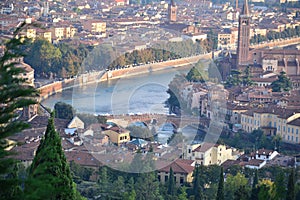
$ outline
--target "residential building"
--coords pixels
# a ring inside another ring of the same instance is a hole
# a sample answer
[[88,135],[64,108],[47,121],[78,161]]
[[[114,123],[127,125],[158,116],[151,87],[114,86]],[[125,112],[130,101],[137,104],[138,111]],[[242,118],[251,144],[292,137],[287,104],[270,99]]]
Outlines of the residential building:
[[52,41],[52,32],[48,30],[38,29],[37,28],[36,33],[37,37],[44,39],[51,43]]
[[71,120],[67,126],[67,128],[75,128],[84,129],[84,123],[78,116],[74,116],[72,120]]
[[58,41],[60,40],[73,38],[75,34],[77,31],[77,29],[69,25],[54,25],[56,26],[52,27],[52,38],[54,41]]
[[299,144],[300,142],[299,132],[300,128],[299,120],[300,114],[300,108],[291,108],[277,107],[273,107],[261,108],[251,109],[246,112],[241,114],[241,124],[243,129],[248,132],[259,129],[259,128],[263,130],[265,134],[270,135],[277,135],[281,136],[282,140],[286,142],[295,143]]
[[218,49],[233,49],[235,45],[235,35],[231,33],[231,30],[230,29],[226,29],[224,30],[220,33],[218,33]]
[[177,186],[183,185],[185,183],[191,183],[193,179],[192,175],[194,170],[194,161],[190,160],[177,159],[177,160],[158,170],[157,169],[158,178],[159,182],[160,182],[163,184],[167,183],[169,178],[170,170],[172,168],[174,175],[175,182]]
[[31,86],[34,86],[34,70],[31,66],[27,64],[22,61],[15,65],[15,66],[23,69],[25,71],[19,75],[19,78],[25,79],[25,83]]
[[255,159],[262,160],[264,160],[269,161],[273,159],[278,155],[280,154],[277,151],[273,150],[264,149],[260,149],[258,150],[257,150],[255,155]]
[[209,165],[213,165],[215,164],[220,165],[227,160],[235,160],[239,157],[240,152],[233,148],[224,145],[202,142],[204,143],[193,145],[188,145],[186,149],[185,158],[192,160],[193,160],[198,164],[205,165],[205,166]]
[[106,22],[104,22],[100,20],[86,20],[83,22],[83,26],[84,30],[86,30],[94,34],[97,33],[106,33]]
[[126,129],[115,126],[115,127],[108,128],[108,129],[103,131],[102,134],[106,134],[109,138],[111,142],[119,146],[122,145],[122,144],[130,141],[130,132],[127,130]]

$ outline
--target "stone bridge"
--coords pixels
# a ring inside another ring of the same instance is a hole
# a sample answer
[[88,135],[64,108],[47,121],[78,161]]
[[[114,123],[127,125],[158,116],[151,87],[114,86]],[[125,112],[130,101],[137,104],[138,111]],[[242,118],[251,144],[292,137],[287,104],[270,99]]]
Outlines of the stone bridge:
[[200,118],[196,116],[177,116],[158,114],[143,114],[139,115],[119,115],[109,116],[107,117],[108,121],[113,122],[123,127],[127,127],[130,124],[136,122],[143,122],[149,126],[149,125],[153,125],[160,126],[165,123],[171,123],[177,128],[182,128],[188,125],[198,126],[199,124],[205,127],[209,127],[209,119],[206,119]]

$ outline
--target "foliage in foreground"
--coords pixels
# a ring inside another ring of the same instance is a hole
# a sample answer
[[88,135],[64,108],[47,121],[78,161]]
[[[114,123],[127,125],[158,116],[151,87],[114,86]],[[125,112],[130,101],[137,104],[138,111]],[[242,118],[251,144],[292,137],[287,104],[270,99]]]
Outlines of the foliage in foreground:
[[18,61],[22,56],[22,51],[21,49],[24,43],[21,42],[21,40],[16,38],[21,29],[25,24],[22,25],[15,31],[13,39],[9,40],[6,44],[0,44],[5,46],[4,55],[0,59],[0,131],[0,199],[17,199],[20,194],[20,189],[18,185],[19,182],[15,172],[17,166],[14,160],[6,157],[10,154],[4,150],[7,144],[4,138],[19,132],[28,127],[28,124],[21,121],[17,120],[20,116],[20,110],[26,107],[36,103],[33,97],[37,97],[38,93],[33,87],[26,85],[26,80],[21,78],[20,75],[25,72],[23,68],[17,67]]
[[37,150],[36,155],[31,165],[29,170],[29,174],[27,182],[25,186],[25,198],[28,199],[82,199],[82,197],[77,193],[76,186],[72,179],[70,168],[63,151],[61,144],[61,139],[59,135],[55,130],[53,116],[49,120],[47,128],[45,135],[40,144]]

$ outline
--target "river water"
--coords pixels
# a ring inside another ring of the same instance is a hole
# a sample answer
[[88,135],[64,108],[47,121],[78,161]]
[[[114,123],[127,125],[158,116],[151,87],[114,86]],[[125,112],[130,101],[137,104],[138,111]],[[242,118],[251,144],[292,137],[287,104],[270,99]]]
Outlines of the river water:
[[61,101],[72,105],[78,112],[82,112],[96,114],[126,114],[153,113],[168,114],[168,109],[165,104],[165,102],[169,96],[167,92],[168,85],[176,74],[187,73],[192,66],[187,66],[183,67],[175,68],[170,67],[165,70],[147,73],[139,75],[122,78],[88,85],[81,87],[75,87],[56,94],[43,101],[43,105],[53,109],[56,102]]

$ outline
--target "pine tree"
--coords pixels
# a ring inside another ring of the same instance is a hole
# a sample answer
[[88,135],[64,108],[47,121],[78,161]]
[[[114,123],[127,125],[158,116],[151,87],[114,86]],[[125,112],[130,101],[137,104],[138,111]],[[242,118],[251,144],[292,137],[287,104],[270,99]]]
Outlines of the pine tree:
[[19,117],[18,110],[28,106],[37,103],[33,98],[38,96],[37,91],[32,87],[27,85],[25,79],[20,78],[20,75],[25,72],[23,68],[16,67],[20,58],[23,57],[22,48],[25,43],[16,37],[24,27],[27,24],[23,23],[14,33],[14,38],[5,43],[0,45],[5,45],[4,54],[0,58],[0,129],[0,195],[0,199],[15,199],[20,193],[18,189],[18,183],[17,176],[12,175],[16,172],[13,166],[17,163],[12,159],[6,157],[10,154],[4,150],[7,145],[5,139],[7,137],[19,132],[28,127],[28,124],[19,120],[15,120]]
[[258,172],[259,171],[255,170],[255,174],[253,180],[252,186],[251,197],[252,200],[258,200]]
[[295,178],[294,169],[292,169],[291,174],[290,172],[287,188],[287,193],[286,200],[295,200]]
[[175,179],[172,167],[171,166],[170,171],[168,183],[168,190],[167,192],[168,194],[173,196],[173,194],[174,196],[176,191],[175,184]]
[[82,198],[78,194],[76,190],[75,184],[72,180],[69,164],[68,164],[61,145],[61,140],[58,133],[55,131],[53,115],[49,120],[45,135],[40,144],[36,152],[36,154],[32,164],[29,170],[29,175],[27,183],[25,186],[25,199],[78,199]]
[[216,200],[224,200],[224,179],[223,170],[223,166],[221,169],[219,183],[218,187],[217,196]]

